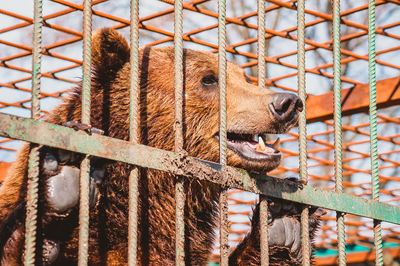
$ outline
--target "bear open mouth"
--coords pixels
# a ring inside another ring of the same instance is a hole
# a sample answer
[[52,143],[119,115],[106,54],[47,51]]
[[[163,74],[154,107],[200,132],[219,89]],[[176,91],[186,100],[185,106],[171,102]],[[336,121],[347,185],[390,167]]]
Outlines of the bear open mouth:
[[[278,149],[280,140],[278,139],[272,144],[265,143],[264,134],[251,134],[239,133],[227,132],[227,147],[234,152],[244,159],[251,161],[261,161],[280,160],[281,156],[281,153]],[[219,134],[217,134],[215,138],[219,139]]]

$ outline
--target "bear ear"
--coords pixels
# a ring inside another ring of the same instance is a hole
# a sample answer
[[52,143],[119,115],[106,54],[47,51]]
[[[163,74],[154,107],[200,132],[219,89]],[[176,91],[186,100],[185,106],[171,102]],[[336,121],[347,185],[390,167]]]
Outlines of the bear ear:
[[107,77],[109,79],[114,77],[118,71],[122,68],[125,63],[129,61],[130,55],[130,49],[128,44],[125,38],[115,30],[111,28],[104,28],[98,30],[94,32],[92,40],[92,64],[95,71],[98,77],[101,78]]

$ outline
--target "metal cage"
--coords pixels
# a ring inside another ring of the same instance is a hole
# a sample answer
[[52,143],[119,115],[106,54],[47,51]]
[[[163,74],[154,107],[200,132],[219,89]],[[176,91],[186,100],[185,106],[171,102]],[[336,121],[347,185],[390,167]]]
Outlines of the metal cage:
[[[332,14],[305,8],[306,0],[293,1],[257,0],[257,10],[240,16],[227,16],[226,0],[218,0],[218,11],[213,11],[217,1],[196,0],[187,2],[160,0],[167,8],[139,18],[139,0],[130,0],[130,19],[122,18],[94,8],[106,0],[84,0],[82,5],[67,0],[51,0],[61,6],[59,10],[43,17],[41,0],[34,0],[34,19],[0,8],[0,14],[15,18],[19,22],[0,28],[0,34],[8,33],[33,24],[33,37],[32,48],[0,37],[0,44],[18,51],[0,58],[0,68],[31,75],[0,83],[2,88],[33,93],[31,98],[11,102],[0,96],[0,149],[13,152],[15,148],[5,145],[13,139],[31,142],[33,147],[30,156],[24,265],[34,265],[38,191],[39,144],[81,153],[86,155],[81,165],[79,221],[79,265],[86,265],[88,253],[90,156],[100,157],[148,168],[171,172],[178,176],[176,186],[176,265],[184,265],[184,221],[183,216],[185,192],[183,186],[186,176],[195,177],[199,166],[209,174],[205,179],[219,184],[228,190],[220,196],[220,256],[216,257],[221,265],[228,265],[229,244],[228,239],[229,233],[243,235],[230,229],[228,221],[228,201],[239,204],[251,204],[231,197],[239,190],[260,194],[261,208],[261,250],[262,265],[268,265],[267,216],[268,196],[321,207],[336,212],[336,217],[324,218],[323,232],[334,232],[329,220],[337,220],[337,241],[321,237],[316,247],[338,246],[338,265],[346,265],[346,242],[352,244],[364,238],[356,232],[356,240],[348,231],[346,240],[345,226],[363,226],[374,231],[375,265],[383,265],[382,222],[400,224],[400,211],[398,205],[380,201],[380,193],[390,196],[389,200],[396,203],[399,199],[398,188],[383,188],[382,183],[400,181],[399,177],[380,174],[378,170],[399,168],[400,160],[387,155],[398,154],[399,134],[378,135],[378,125],[388,123],[398,126],[400,118],[377,113],[377,109],[397,105],[400,101],[397,89],[400,83],[399,64],[386,59],[377,59],[376,56],[398,51],[399,45],[377,51],[375,43],[378,35],[398,41],[400,36],[396,31],[400,25],[399,20],[376,27],[375,22],[375,6],[389,6],[399,9],[400,1],[374,1],[341,11],[339,0],[332,0]],[[118,29],[130,28],[131,58],[130,138],[129,142],[94,134],[90,135],[41,121],[39,99],[60,98],[63,92],[41,92],[41,78],[67,82],[72,80],[61,75],[63,71],[82,67],[82,123],[90,123],[91,46],[92,16],[103,18],[113,22],[112,27]],[[262,87],[274,87],[281,90],[296,91],[306,104],[306,110],[300,115],[298,132],[291,132],[283,142],[299,142],[299,152],[282,147],[286,158],[299,157],[299,168],[284,165],[268,175],[253,175],[226,165],[226,66],[227,55],[241,55],[244,69],[257,66],[257,77],[251,77]],[[212,163],[183,155],[182,110],[183,77],[182,60],[184,42],[208,48],[219,54],[220,111],[220,163]],[[161,35],[150,45],[155,45],[173,41],[175,48],[175,152],[166,151],[140,145],[137,139],[138,126],[135,122],[137,107],[139,30]],[[136,264],[138,175],[136,167],[130,174],[129,249],[129,265]],[[285,9],[297,14],[297,25],[279,30],[265,26],[265,16],[280,9]],[[301,180],[327,181],[325,188],[308,185],[289,193],[280,178],[272,177],[285,172],[299,173]],[[333,90],[321,95],[306,93],[306,77],[309,73],[333,81]],[[183,32],[184,10],[216,19],[217,23]],[[360,61],[368,62],[369,84],[343,74],[340,66]],[[308,224],[308,208],[304,208],[301,217],[302,248],[304,265],[310,265],[310,244]],[[323,42],[308,39],[306,29],[322,23],[331,23],[333,38]],[[59,25],[50,20],[77,12],[83,12],[83,32]],[[273,37],[297,43],[297,48],[267,56],[265,46]],[[306,54],[317,49],[332,53],[332,62],[306,68]],[[254,34],[239,42],[228,43],[226,28],[230,25],[252,29]],[[58,53],[56,48],[74,44],[83,39],[83,61]],[[368,54],[362,54],[340,47],[344,42],[368,36]],[[344,182],[342,177],[360,173],[370,176],[370,186],[359,183],[360,193],[346,193],[346,188],[358,186],[348,180]],[[42,46],[42,27],[68,34],[69,38]],[[41,55],[69,62],[67,67],[42,72]],[[146,22],[174,13],[174,33]],[[342,125],[342,112],[346,117],[368,111],[369,122]],[[376,82],[376,65],[393,69],[397,76]],[[31,110],[31,119],[1,112],[9,107]],[[271,64],[291,70],[279,76],[265,77],[266,69]],[[16,65],[13,60],[32,55],[32,70]],[[368,11],[368,25],[356,23],[348,16]],[[218,29],[218,44],[195,35]],[[349,161],[370,159],[371,171],[351,166]],[[327,127],[325,131],[307,134],[306,124],[320,123]],[[342,142],[342,131],[366,137],[361,140]],[[395,145],[392,151],[378,153],[378,141]],[[317,175],[312,167],[334,167],[334,173]],[[390,232],[384,238],[400,243],[396,229],[388,227]],[[366,220],[344,221],[346,217],[360,216],[373,219],[372,229]],[[352,147],[370,142],[370,153],[362,152]],[[321,158],[320,153],[334,151],[334,157],[330,159]],[[240,48],[256,43],[257,53]],[[287,85],[286,79],[293,83],[292,77],[297,77],[297,89]],[[341,26],[358,30],[341,35]],[[297,56],[297,65],[284,60],[291,56]],[[334,143],[320,138],[323,134],[333,136]],[[32,80],[31,89],[24,88],[24,82]],[[342,159],[342,152],[352,153],[352,157]],[[315,146],[307,151],[307,142]],[[182,167],[182,157],[186,167]]]

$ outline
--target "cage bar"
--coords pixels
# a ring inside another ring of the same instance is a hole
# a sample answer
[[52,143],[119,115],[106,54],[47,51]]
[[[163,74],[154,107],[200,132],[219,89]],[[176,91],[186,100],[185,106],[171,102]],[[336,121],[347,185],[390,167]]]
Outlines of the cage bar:
[[[342,125],[341,118],[342,120],[341,107],[341,69],[340,24],[340,0],[333,0],[333,22],[332,26],[333,38],[333,69],[334,77],[333,81],[334,101],[334,143],[335,147],[334,154],[336,183],[335,184],[336,192],[343,193],[343,180],[342,157]],[[338,245],[339,266],[343,266],[346,265],[345,231],[344,217],[344,213],[337,212],[337,223]]]
[[[175,120],[174,124],[175,132],[175,152],[181,155],[183,154],[184,147],[183,124],[183,92],[184,94],[183,81],[184,77],[183,72],[183,16],[182,18],[183,10],[182,6],[183,0],[176,0],[174,7],[174,77],[175,99]],[[178,176],[176,180],[175,191],[176,217],[176,226],[175,230],[176,236],[176,265],[182,266],[185,265],[185,251],[184,247],[185,243],[185,229],[184,212],[185,202],[184,179],[182,176]]]
[[[369,79],[369,104],[370,126],[370,145],[371,167],[372,195],[372,199],[379,202],[379,188],[378,163],[378,154],[377,131],[377,119],[376,96],[376,75],[375,40],[375,0],[369,0],[368,5],[368,45]],[[383,265],[383,260],[381,228],[381,221],[374,219],[374,234],[375,256],[375,265]]]
[[[83,73],[82,78],[82,124],[90,125],[91,84],[91,48],[92,26],[92,13],[91,0],[84,0],[83,4],[84,8],[83,13],[83,60],[82,69]],[[90,156],[86,155],[84,159],[82,160],[80,170],[80,191],[79,214],[79,233],[78,256],[78,265],[83,266],[88,264],[88,250],[89,228],[89,220],[90,216],[89,209],[89,199],[90,167]]]
[[[138,135],[139,131],[138,127],[139,119],[139,110],[138,105],[140,85],[139,82],[139,0],[130,0],[130,42],[131,46],[130,53],[130,112],[129,117],[130,125],[129,129],[130,139],[129,137],[131,143],[136,144],[139,142]],[[135,167],[131,170],[129,180],[129,198],[128,243],[128,265],[133,266],[137,265],[138,235],[138,207],[139,185],[139,170],[136,166],[132,166]]]
[[[391,204],[376,201],[346,194],[339,194],[333,191],[327,190],[306,185],[299,191],[297,184],[291,184],[267,175],[250,173],[228,166],[224,168],[219,164],[187,156],[185,158],[185,168],[180,167],[180,157],[175,153],[139,144],[135,144],[125,141],[95,134],[90,135],[68,128],[40,121],[0,113],[0,135],[15,139],[27,141],[56,148],[127,163],[147,168],[169,172],[173,174],[191,177],[196,176],[197,169],[202,168],[210,175],[198,177],[199,180],[207,180],[227,187],[240,189],[255,193],[305,204],[379,220],[383,220],[395,224],[400,224],[400,208]],[[49,137],[44,140],[43,135]]]
[[[300,112],[299,117],[299,153],[300,157],[299,166],[300,179],[307,183],[308,178],[307,175],[307,157],[306,126],[306,107],[305,103],[306,97],[305,78],[305,0],[299,0],[297,3],[297,55],[298,73],[297,77],[298,83],[298,93],[300,98],[304,104],[303,112]],[[309,224],[308,220],[309,216],[309,211],[306,206],[301,213],[301,228],[302,250],[302,265],[310,265],[310,251]]]
[[[38,197],[39,175],[39,146],[31,144],[31,149],[29,157],[28,179],[27,184],[27,198],[26,209],[25,232],[25,250],[23,260],[25,265],[35,265],[36,247],[36,241]],[[43,20],[42,15],[42,0],[35,0],[34,3],[33,35],[32,64],[32,101],[31,116],[33,120],[40,120],[40,90],[41,68],[42,27]]]
[[[265,89],[266,62],[265,64],[265,0],[259,0],[257,8],[258,14],[258,32],[257,30],[258,38],[257,46],[258,60],[258,86]],[[261,266],[269,266],[269,257],[268,234],[268,198],[264,196],[260,195],[260,246]]]
[[[227,140],[226,123],[226,69],[227,65],[226,58],[226,0],[218,0],[218,76],[219,98],[219,119],[220,117],[219,133],[220,163],[223,169],[227,165],[226,153],[226,144]],[[226,187],[222,187],[222,190],[219,199],[220,223],[220,266],[228,266],[229,247],[228,240],[229,233],[228,216],[228,193]]]

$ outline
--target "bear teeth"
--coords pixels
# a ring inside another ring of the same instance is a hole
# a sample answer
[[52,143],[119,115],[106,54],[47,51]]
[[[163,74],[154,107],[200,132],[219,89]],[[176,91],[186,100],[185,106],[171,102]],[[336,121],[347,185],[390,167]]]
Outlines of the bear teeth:
[[256,148],[257,151],[262,151],[263,153],[266,149],[265,143],[264,142],[261,136],[260,138],[259,136],[258,140],[258,144]]
[[271,146],[276,150],[279,149],[280,145],[280,139],[279,136]]

